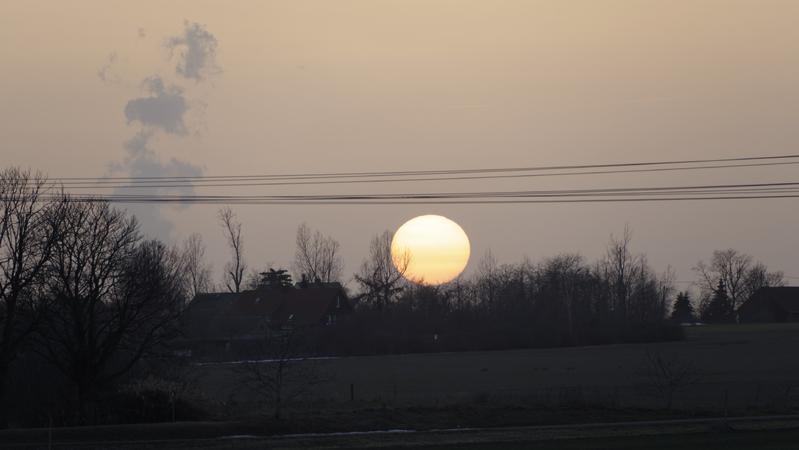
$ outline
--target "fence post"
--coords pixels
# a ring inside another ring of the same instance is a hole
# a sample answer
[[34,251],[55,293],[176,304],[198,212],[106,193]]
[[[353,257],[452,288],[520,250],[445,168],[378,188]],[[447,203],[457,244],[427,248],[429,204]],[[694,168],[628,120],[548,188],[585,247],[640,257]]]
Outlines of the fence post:
[[48,450],[52,450],[52,432],[53,424],[52,413],[48,411]]
[[350,386],[350,401],[353,402],[354,402],[355,396],[354,383],[351,383]]
[[757,410],[759,403],[759,399],[761,392],[761,383],[757,383],[756,392],[754,402],[754,406]]
[[724,391],[724,405],[723,403],[724,417],[728,417],[728,404],[729,394],[729,390],[727,387]]

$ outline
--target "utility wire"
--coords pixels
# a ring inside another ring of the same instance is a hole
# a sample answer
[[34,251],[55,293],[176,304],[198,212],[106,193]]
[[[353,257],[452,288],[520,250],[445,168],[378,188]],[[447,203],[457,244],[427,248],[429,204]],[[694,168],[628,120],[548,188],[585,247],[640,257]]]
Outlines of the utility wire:
[[[249,204],[350,204],[391,204],[395,202],[466,203],[499,203],[516,202],[520,203],[547,202],[652,201],[701,199],[705,200],[765,198],[793,198],[799,196],[799,182],[772,182],[768,183],[751,183],[704,185],[652,186],[580,189],[455,192],[442,192],[363,194],[314,194],[292,195],[186,195],[172,194],[152,195],[130,194],[92,195],[71,195],[71,199],[77,201],[102,201],[132,203],[214,203]],[[60,198],[59,194],[51,193],[41,198],[52,200]]]
[[799,161],[782,162],[694,166],[684,167],[664,167],[644,169],[603,170],[595,171],[509,174],[499,175],[478,175],[466,176],[414,178],[392,178],[341,180],[341,179],[313,181],[239,182],[223,182],[203,179],[195,181],[187,181],[182,179],[155,181],[140,179],[125,182],[102,180],[91,182],[72,182],[50,183],[54,187],[62,185],[70,189],[105,189],[176,188],[223,187],[293,186],[298,185],[355,184],[410,182],[419,182],[467,180],[504,179],[562,176],[596,175],[630,173],[642,173],[695,170],[742,168],[770,166],[781,166],[798,165]]
[[[795,198],[799,195],[799,182],[746,183],[709,185],[705,184],[576,189],[451,192],[407,192],[376,194],[232,195],[193,194],[193,190],[186,194],[146,193],[125,192],[132,188],[166,189],[270,186],[415,182],[435,182],[455,180],[476,180],[552,176],[598,175],[607,174],[787,166],[799,164],[799,154],[787,155],[620,163],[491,168],[372,172],[344,172],[219,176],[167,177],[55,178],[50,180],[53,191],[42,199],[56,199],[62,197],[55,192],[56,188],[69,194],[72,201],[100,201],[134,203],[282,204],[447,204],[627,202],[744,199]],[[114,193],[104,195],[96,193],[73,194],[70,189],[115,189]]]
[[72,201],[89,202],[134,203],[177,203],[239,205],[421,205],[494,204],[545,204],[588,203],[633,202],[687,201],[708,200],[736,200],[759,199],[778,199],[799,198],[799,192],[793,194],[773,195],[715,196],[663,197],[629,198],[591,198],[569,199],[537,199],[533,200],[523,199],[500,200],[496,199],[460,200],[355,200],[329,201],[309,200],[305,201],[279,200],[253,200],[217,199],[141,199],[134,198],[124,199],[112,199],[97,197],[73,198]]
[[124,177],[53,177],[51,181],[64,183],[71,182],[88,182],[123,181],[141,182],[147,180],[180,180],[187,181],[210,180],[290,180],[322,178],[326,179],[337,178],[368,178],[410,176],[428,176],[462,174],[474,174],[520,172],[563,170],[598,169],[674,165],[721,163],[752,161],[787,160],[799,158],[799,153],[788,155],[752,156],[743,157],[661,161],[594,164],[562,165],[491,168],[396,171],[346,172],[245,175],[204,176]]

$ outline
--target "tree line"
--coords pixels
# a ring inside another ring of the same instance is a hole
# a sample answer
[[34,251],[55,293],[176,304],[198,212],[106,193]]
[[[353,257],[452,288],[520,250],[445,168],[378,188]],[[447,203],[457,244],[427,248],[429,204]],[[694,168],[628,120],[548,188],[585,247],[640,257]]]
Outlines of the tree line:
[[[221,209],[217,217],[231,254],[220,283],[214,283],[201,236],[194,233],[177,246],[144,237],[135,218],[103,201],[77,200],[58,190],[40,173],[14,168],[0,171],[0,426],[8,422],[12,402],[14,380],[26,380],[38,387],[25,395],[40,397],[37,404],[58,405],[36,409],[35,415],[61,411],[62,423],[89,423],[96,419],[109,392],[137,377],[149,377],[160,363],[175,360],[169,346],[180,333],[179,318],[195,294],[220,290],[236,292],[257,287],[263,275],[247,265],[242,224],[231,209]],[[395,261],[390,252],[392,233],[384,232],[371,238],[367,255],[353,277],[355,314],[334,326],[315,331],[307,351],[316,354],[364,354],[456,350],[475,350],[679,339],[682,330],[674,324],[692,320],[729,321],[742,302],[759,287],[781,285],[784,277],[751,257],[732,250],[717,251],[709,261],[696,264],[701,297],[694,303],[685,292],[676,293],[673,270],[656,273],[644,255],[632,251],[632,233],[626,228],[620,237],[612,237],[603,256],[592,263],[577,254],[562,254],[537,262],[526,260],[516,264],[499,264],[489,252],[482,258],[474,274],[440,286],[415,285],[402,277],[409,260]],[[346,281],[338,241],[301,223],[297,232],[293,271],[296,279],[325,282]],[[285,271],[272,271],[283,279],[290,283]]]
[[188,299],[190,288],[185,251],[142,236],[135,218],[105,202],[74,201],[67,195],[53,195],[51,184],[40,174],[18,169],[6,169],[0,176],[0,425],[9,420],[8,379],[12,364],[22,359],[22,365],[35,361],[46,366],[50,385],[61,385],[54,400],[68,405],[80,422],[87,417],[97,394],[123,377],[144,358],[165,353],[169,340],[175,336],[177,319]]
[[479,350],[673,339],[680,338],[680,330],[667,320],[675,290],[673,270],[658,274],[651,268],[644,255],[633,253],[631,246],[631,232],[627,228],[619,238],[611,238],[605,255],[591,264],[578,254],[562,254],[537,263],[527,260],[517,264],[499,264],[489,251],[479,263],[476,272],[469,278],[460,277],[444,286],[426,286],[409,283],[402,276],[402,264],[392,264],[390,252],[391,234],[387,232],[373,238],[368,257],[355,277],[359,292],[354,296],[360,313],[351,319],[357,323],[335,331],[345,335],[325,342],[351,342],[353,353],[453,350]]

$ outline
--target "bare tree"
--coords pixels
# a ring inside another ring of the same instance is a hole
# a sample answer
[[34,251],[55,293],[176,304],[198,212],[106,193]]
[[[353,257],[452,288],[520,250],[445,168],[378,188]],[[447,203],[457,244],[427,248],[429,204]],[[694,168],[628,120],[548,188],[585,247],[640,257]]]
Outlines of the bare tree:
[[410,262],[410,254],[398,255],[396,262],[392,256],[391,251],[392,233],[387,231],[373,237],[370,243],[369,257],[363,262],[359,273],[355,275],[355,279],[360,285],[361,291],[360,298],[366,304],[379,310],[383,310],[391,304],[396,295],[403,290],[403,276]]
[[260,397],[270,403],[273,416],[276,420],[280,420],[284,409],[290,402],[306,393],[311,386],[321,381],[319,374],[312,361],[308,361],[304,356],[303,348],[304,340],[300,330],[295,327],[286,327],[266,337],[260,352],[261,359],[246,362],[240,366],[238,372],[242,375],[245,385],[251,389]]
[[185,300],[185,276],[180,254],[157,241],[141,241],[135,219],[103,202],[70,202],[65,209],[64,223],[53,248],[53,255],[48,265],[47,292],[53,302],[45,324],[41,329],[43,355],[73,382],[77,392],[78,410],[81,418],[85,419],[86,403],[96,391],[126,373],[144,356],[159,349],[173,336],[177,317]]
[[626,225],[621,238],[611,237],[605,257],[597,264],[596,274],[602,286],[602,294],[598,299],[598,308],[623,326],[634,323],[655,323],[665,320],[667,308],[667,300],[673,291],[673,271],[667,269],[662,276],[658,276],[648,263],[646,256],[642,254],[633,254],[631,247],[632,233]]
[[753,293],[762,287],[775,287],[784,286],[785,282],[784,277],[784,273],[781,271],[769,271],[765,264],[757,261],[750,270],[747,279],[747,287],[750,293]]
[[676,290],[675,284],[676,282],[676,273],[670,264],[658,279],[657,282],[657,296],[658,300],[656,313],[659,318],[666,318],[669,312],[669,301]]
[[193,233],[183,242],[182,253],[188,280],[188,299],[194,298],[198,294],[208,292],[211,288],[211,269],[205,259],[205,253],[206,249],[201,235],[197,233]]
[[632,239],[632,233],[628,226],[625,226],[622,238],[611,236],[611,240],[608,246],[605,258],[601,263],[605,278],[610,285],[611,309],[619,319],[623,320],[627,318],[632,288],[632,280],[638,276],[642,265],[639,259],[632,254],[630,247],[630,243]]
[[479,301],[485,309],[491,311],[497,309],[497,300],[499,292],[499,266],[490,248],[485,253],[478,265],[477,272],[475,275],[475,286]]
[[0,427],[4,427],[6,423],[4,388],[9,366],[16,356],[21,346],[34,330],[41,312],[40,293],[43,271],[50,258],[59,226],[61,203],[45,201],[49,192],[47,180],[41,175],[18,169],[8,169],[0,172]]
[[[546,291],[554,292],[549,297],[553,297],[558,302],[552,309],[556,311],[562,311],[566,324],[566,328],[570,343],[577,342],[576,331],[578,292],[582,280],[586,275],[588,270],[585,266],[581,255],[565,253],[548,259],[539,267],[539,281]],[[541,295],[541,301],[548,296]]]
[[252,268],[248,272],[245,277],[244,284],[244,288],[247,290],[256,290],[262,285],[262,277],[261,273],[265,271]]
[[343,262],[339,253],[339,243],[331,237],[322,235],[320,231],[311,231],[307,224],[303,223],[297,228],[295,258],[293,267],[296,277],[306,276],[310,281],[317,281],[328,282],[339,281],[343,270]]
[[698,381],[698,372],[692,363],[682,359],[678,355],[674,354],[667,355],[660,351],[652,351],[647,348],[645,364],[641,374],[648,378],[650,384],[664,400],[666,409],[672,409],[674,397],[677,392],[690,386]]
[[782,272],[768,272],[766,266],[756,261],[749,255],[741,253],[733,249],[715,250],[709,264],[701,260],[693,269],[699,276],[698,284],[702,292],[702,303],[705,307],[708,301],[714,294],[719,283],[723,282],[730,301],[728,306],[732,309],[726,313],[731,316],[737,308],[753,294],[759,288],[769,286],[780,286],[784,284]]
[[226,239],[231,251],[231,261],[225,265],[224,283],[230,292],[239,293],[245,277],[247,266],[243,256],[243,243],[241,233],[241,223],[237,221],[235,213],[229,208],[219,209],[218,218],[222,227],[223,227]]

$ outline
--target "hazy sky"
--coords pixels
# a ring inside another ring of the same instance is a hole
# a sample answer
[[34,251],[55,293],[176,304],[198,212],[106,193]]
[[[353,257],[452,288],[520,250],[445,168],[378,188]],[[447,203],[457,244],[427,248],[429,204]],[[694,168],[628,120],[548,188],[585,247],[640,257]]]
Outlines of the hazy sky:
[[[163,1],[0,1],[0,153],[3,165],[31,166],[54,176],[240,174],[464,168],[575,164],[796,153],[799,140],[799,1],[462,1]],[[690,267],[716,249],[734,247],[799,278],[799,210],[796,199],[710,202],[551,205],[365,206],[236,206],[243,223],[247,257],[252,266],[291,264],[295,229],[302,220],[341,241],[348,277],[367,252],[369,237],[421,213],[443,214],[458,222],[469,233],[473,249],[471,268],[489,247],[501,262],[516,262],[526,255],[535,260],[564,251],[580,252],[592,260],[601,254],[610,234],[631,225],[635,245],[659,271],[672,264],[682,282],[694,279]],[[382,186],[367,192],[527,189],[669,185],[686,183],[797,181],[797,166],[775,169],[528,179],[511,182],[461,182]],[[217,274],[227,255],[212,205],[181,208],[137,208],[144,231],[174,239],[196,232],[203,233]],[[249,190],[244,193],[364,192],[364,186],[294,187]]]

